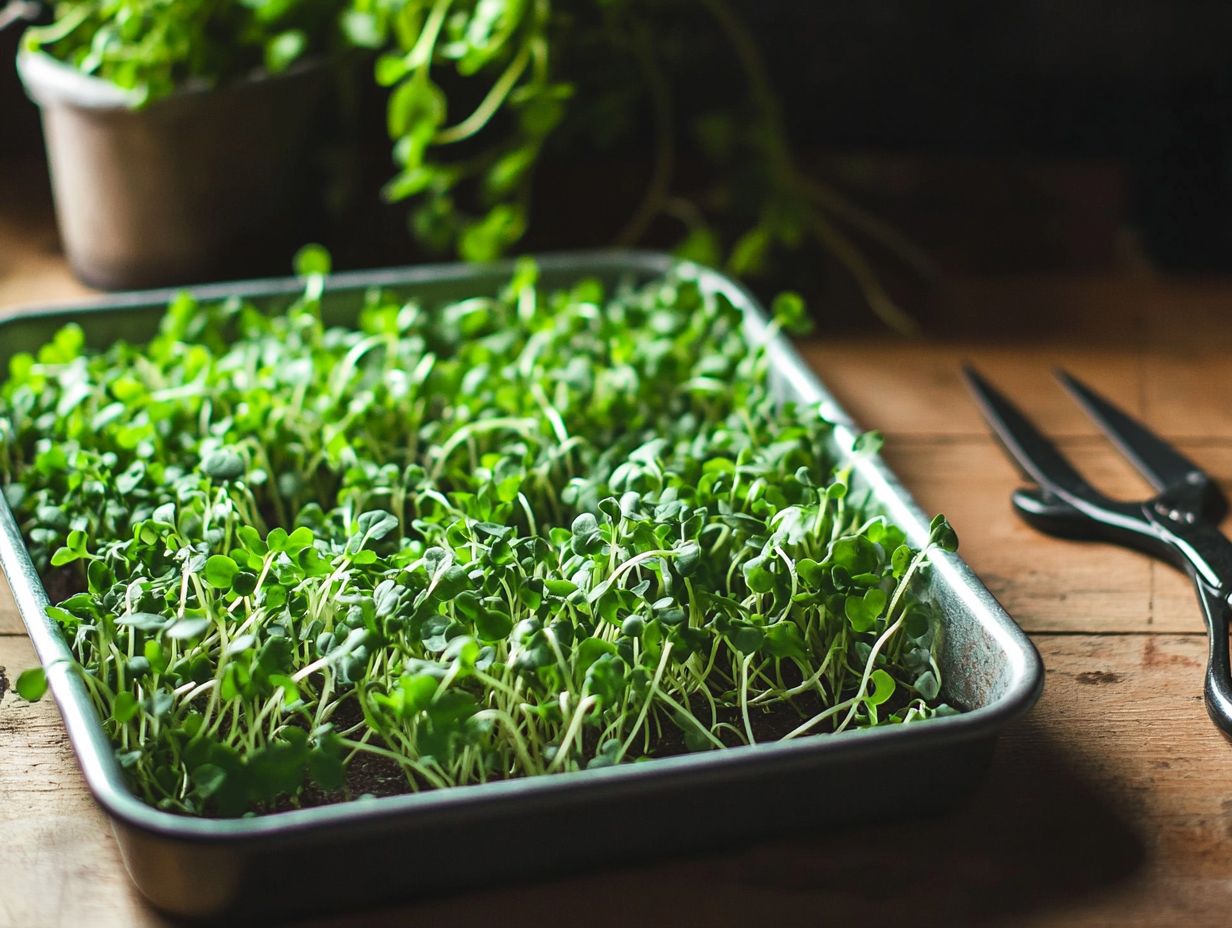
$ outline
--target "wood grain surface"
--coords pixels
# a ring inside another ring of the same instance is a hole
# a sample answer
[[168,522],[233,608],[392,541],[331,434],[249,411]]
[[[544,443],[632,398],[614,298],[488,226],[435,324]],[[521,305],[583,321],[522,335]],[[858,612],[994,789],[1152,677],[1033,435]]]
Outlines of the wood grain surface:
[[[589,925],[963,925],[1099,926],[1226,925],[1232,915],[1232,749],[1207,720],[1201,697],[1205,639],[1186,579],[1132,551],[1041,538],[1012,518],[1007,497],[1019,478],[986,433],[958,379],[959,362],[971,359],[1020,399],[1094,481],[1111,493],[1139,494],[1144,486],[1051,380],[1048,370],[1062,364],[1144,417],[1226,484],[1232,484],[1231,280],[1170,281],[1135,272],[1090,277],[1037,277],[951,282],[945,296],[972,325],[960,338],[908,342],[886,337],[818,337],[803,345],[805,355],[858,420],[887,434],[886,458],[926,509],[948,512],[960,533],[963,554],[1037,643],[1048,669],[1045,693],[1035,711],[1004,734],[986,782],[959,811],[924,821],[799,835],[734,852],[616,869],[559,881],[507,887],[302,923],[320,926],[468,925],[535,926],[584,920]],[[0,590],[0,781],[0,925],[108,928],[164,924],[131,890],[108,826],[86,791],[51,701],[26,705],[6,683],[35,660],[6,588]],[[47,231],[30,235],[0,221],[0,307],[80,293],[49,249]]]

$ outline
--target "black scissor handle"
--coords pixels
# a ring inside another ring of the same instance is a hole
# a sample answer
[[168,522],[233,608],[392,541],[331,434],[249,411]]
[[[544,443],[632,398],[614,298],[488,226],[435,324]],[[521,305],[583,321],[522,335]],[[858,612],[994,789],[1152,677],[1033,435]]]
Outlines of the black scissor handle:
[[1041,490],[1032,488],[1015,490],[1012,496],[1012,503],[1015,510],[1027,523],[1040,532],[1057,537],[1086,540],[1091,537],[1093,522],[1067,503]]
[[1209,651],[1205,683],[1205,701],[1214,724],[1232,741],[1232,672],[1228,636],[1232,603],[1232,541],[1217,530],[1224,500],[1214,479],[1151,430],[1069,375],[1059,376],[1089,415],[1159,492],[1150,499],[1132,502],[1109,499],[1089,484],[1052,442],[1008,399],[969,366],[963,372],[983,414],[1012,460],[1036,487],[1014,492],[1013,507],[1026,522],[1046,534],[1080,540],[1101,540],[1141,550],[1169,562],[1187,572],[1196,585],[1209,636]]
[[1198,581],[1199,596],[1207,626],[1209,645],[1204,693],[1207,709],[1212,720],[1225,736],[1232,741],[1232,664],[1229,653],[1229,604],[1221,594],[1204,583]]
[[1163,537],[1149,530],[1146,520],[1135,520],[1132,528],[1093,518],[1056,496],[1038,488],[1025,488],[1014,491],[1012,498],[1013,507],[1022,519],[1038,531],[1057,537],[1083,541],[1102,541],[1136,549],[1177,563],[1176,553]]
[[[1134,547],[1174,563],[1184,563],[1177,557],[1177,549],[1161,536],[1094,521],[1063,500],[1036,488],[1016,490],[1012,497],[1014,508],[1023,519],[1038,530],[1053,536],[1082,540],[1101,540]],[[1193,566],[1189,564],[1188,569],[1195,582],[1207,627],[1209,646],[1204,688],[1206,706],[1211,719],[1226,737],[1232,740],[1232,657],[1229,650],[1229,605],[1220,592],[1198,577]]]

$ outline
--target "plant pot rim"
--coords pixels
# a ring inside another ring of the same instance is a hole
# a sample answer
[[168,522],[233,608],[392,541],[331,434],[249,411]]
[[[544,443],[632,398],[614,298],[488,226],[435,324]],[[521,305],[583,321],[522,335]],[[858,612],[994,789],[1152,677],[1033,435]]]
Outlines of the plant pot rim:
[[271,74],[261,67],[222,85],[213,85],[200,78],[192,78],[168,94],[143,103],[143,97],[138,91],[119,87],[107,79],[85,73],[45,52],[22,47],[16,57],[17,70],[27,94],[40,107],[66,105],[80,109],[104,111],[131,110],[141,107],[146,109],[176,100],[202,96],[227,89],[287,79],[320,69],[324,63],[324,59],[312,57],[299,61],[283,72]]

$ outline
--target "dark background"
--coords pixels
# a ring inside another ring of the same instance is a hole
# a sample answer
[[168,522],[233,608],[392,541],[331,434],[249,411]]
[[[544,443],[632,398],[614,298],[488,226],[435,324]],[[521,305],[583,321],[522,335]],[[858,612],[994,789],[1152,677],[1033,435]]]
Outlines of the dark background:
[[917,3],[910,0],[840,0],[822,3],[776,2],[749,5],[766,40],[776,51],[771,58],[802,136],[834,147],[1006,159],[1076,159],[1123,164],[1129,179],[1129,208],[1150,253],[1160,262],[1179,267],[1230,266],[1232,255],[1232,5],[1220,0],[1016,0]]

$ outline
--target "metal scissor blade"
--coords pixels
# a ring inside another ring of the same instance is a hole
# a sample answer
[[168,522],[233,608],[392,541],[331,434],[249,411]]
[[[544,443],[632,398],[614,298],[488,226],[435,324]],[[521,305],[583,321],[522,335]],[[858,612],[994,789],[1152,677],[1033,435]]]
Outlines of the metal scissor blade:
[[1212,483],[1209,476],[1191,461],[1137,420],[1120,409],[1064,370],[1058,369],[1054,373],[1070,393],[1115,445],[1134,465],[1156,489],[1161,491],[1188,488],[1201,490]]
[[1083,497],[1091,497],[1095,495],[1089,485],[1054,445],[1045,438],[1025,416],[1002,394],[993,387],[970,365],[964,365],[963,372],[966,382],[976,399],[985,418],[1007,451],[1025,473],[1042,488],[1050,493]]

